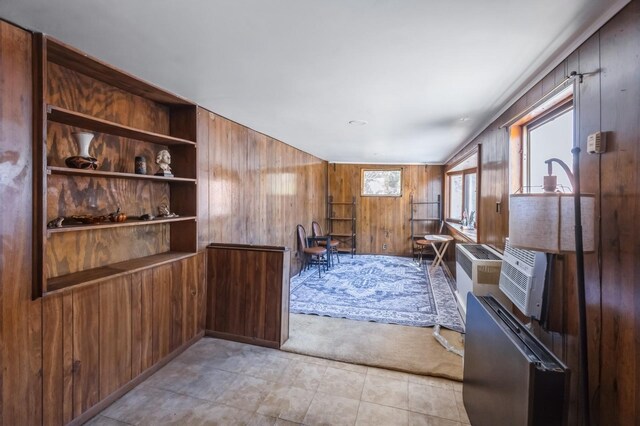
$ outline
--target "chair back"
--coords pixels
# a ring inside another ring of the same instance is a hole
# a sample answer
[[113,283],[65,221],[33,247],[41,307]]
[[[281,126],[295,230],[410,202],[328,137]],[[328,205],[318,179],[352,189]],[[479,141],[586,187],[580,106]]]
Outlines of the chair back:
[[298,224],[296,229],[298,244],[298,251],[301,252],[306,248],[307,248],[307,242],[306,231],[302,225]]
[[313,236],[315,237],[320,236],[324,236],[323,231],[319,223],[315,221],[313,221],[312,224],[312,228]]

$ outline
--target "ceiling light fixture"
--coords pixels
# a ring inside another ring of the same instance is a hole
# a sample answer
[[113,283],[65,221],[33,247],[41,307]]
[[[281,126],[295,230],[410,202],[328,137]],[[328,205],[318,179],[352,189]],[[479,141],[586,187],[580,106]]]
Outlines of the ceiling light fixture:
[[348,122],[350,123],[348,124],[355,126],[363,126],[367,124],[368,124],[368,122],[364,120],[352,120]]

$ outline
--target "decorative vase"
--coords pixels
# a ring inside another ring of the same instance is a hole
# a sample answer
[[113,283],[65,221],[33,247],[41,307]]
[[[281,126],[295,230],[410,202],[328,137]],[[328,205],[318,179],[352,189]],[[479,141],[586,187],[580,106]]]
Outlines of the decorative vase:
[[135,159],[135,174],[146,174],[147,170],[146,165],[146,159],[142,156],[136,156]]
[[72,135],[76,141],[80,155],[69,157],[65,159],[65,164],[71,168],[96,170],[98,166],[98,162],[96,158],[90,156],[89,149],[94,136],[94,134],[89,132],[74,132]]

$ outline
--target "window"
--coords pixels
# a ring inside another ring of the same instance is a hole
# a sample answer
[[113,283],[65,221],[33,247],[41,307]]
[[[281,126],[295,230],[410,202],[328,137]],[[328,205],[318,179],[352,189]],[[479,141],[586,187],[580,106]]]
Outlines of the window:
[[[541,104],[524,113],[509,127],[510,141],[510,188],[512,193],[522,192],[527,193],[542,192],[543,179],[548,173],[548,167],[545,161],[551,158],[559,158],[571,167],[572,161],[571,150],[573,146],[574,111],[573,106],[573,86],[567,86]],[[563,173],[555,173],[558,179],[558,185],[570,192],[571,187],[567,176]]]
[[447,171],[446,176],[446,193],[447,197],[446,212],[446,216],[448,221],[458,222],[467,227],[471,228],[475,228],[477,219],[477,160],[478,156],[476,152]]
[[[573,110],[571,102],[563,107],[557,109],[527,124],[524,128],[524,147],[522,159],[523,177],[523,187],[529,192],[536,192],[541,189],[543,179],[548,173],[548,168],[544,161],[551,158],[559,158],[569,165],[573,164],[571,151],[573,144]],[[568,177],[563,173],[557,173],[558,185],[562,185],[570,191],[571,187]]]
[[368,170],[362,169],[362,187],[361,196],[395,196],[400,197],[402,194],[402,170]]

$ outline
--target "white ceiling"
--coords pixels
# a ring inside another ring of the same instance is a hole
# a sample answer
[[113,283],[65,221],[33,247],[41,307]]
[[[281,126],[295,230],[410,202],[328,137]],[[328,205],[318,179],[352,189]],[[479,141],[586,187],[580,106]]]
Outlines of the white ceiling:
[[[129,72],[194,101],[208,109],[328,161],[387,163],[442,163],[487,124],[503,105],[523,88],[528,80],[548,67],[576,38],[628,0],[330,0],[148,0],[1,0],[0,17],[30,29],[45,32]],[[366,120],[366,126],[349,126],[349,120]]]

